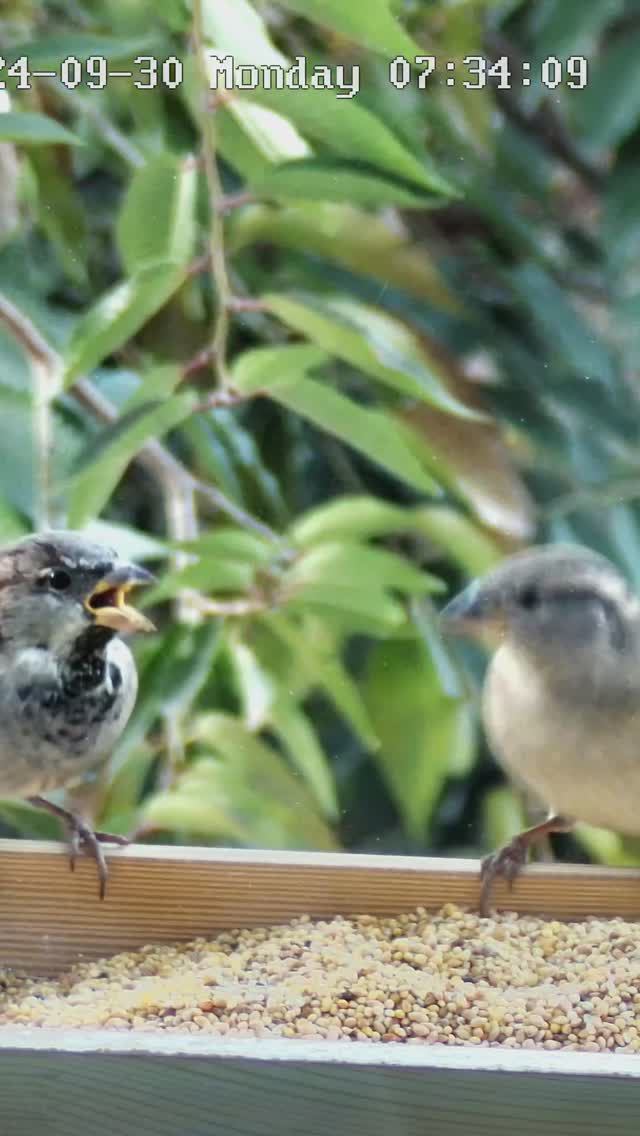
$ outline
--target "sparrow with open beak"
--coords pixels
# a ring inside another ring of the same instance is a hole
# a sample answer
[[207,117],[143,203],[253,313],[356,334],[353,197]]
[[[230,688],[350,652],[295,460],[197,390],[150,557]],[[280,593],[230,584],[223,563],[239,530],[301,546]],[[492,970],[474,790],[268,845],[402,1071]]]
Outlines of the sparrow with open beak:
[[104,763],[130,717],[137,695],[137,674],[133,657],[120,635],[154,629],[150,621],[127,602],[131,590],[154,579],[145,569],[120,560],[115,551],[89,542],[81,535],[68,532],[49,532],[29,537],[0,551],[0,796],[25,799],[59,817],[70,832],[71,867],[81,846],[97,860],[101,898],[105,892],[107,870],[101,842],[128,843],[123,837],[93,831],[81,817],[47,800],[41,795],[57,789],[71,790]]
[[485,577],[474,582],[445,608],[441,616],[445,630],[478,638],[493,651],[483,689],[482,714],[488,741],[497,759],[512,778],[530,790],[550,810],[547,820],[524,832],[482,862],[481,911],[488,912],[492,882],[500,874],[512,881],[526,860],[529,848],[549,833],[570,830],[576,820],[630,835],[640,835],[640,602],[616,568],[606,558],[578,545],[536,547],[507,559]]

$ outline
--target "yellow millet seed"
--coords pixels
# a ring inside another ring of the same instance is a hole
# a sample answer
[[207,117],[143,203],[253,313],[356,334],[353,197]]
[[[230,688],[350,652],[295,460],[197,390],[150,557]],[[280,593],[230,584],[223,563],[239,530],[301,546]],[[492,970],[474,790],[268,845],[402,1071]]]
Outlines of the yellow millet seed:
[[148,946],[107,959],[77,965],[56,979],[30,977],[0,970],[0,1025],[63,1028],[101,1027],[112,1031],[166,1031],[223,1036],[364,1041],[394,1044],[447,1044],[640,1053],[640,937],[637,925],[617,918],[564,922],[505,913],[486,919],[448,903],[436,913],[424,909],[385,918],[366,915],[313,921],[307,915],[282,926],[226,931],[211,940],[199,938],[185,944]]

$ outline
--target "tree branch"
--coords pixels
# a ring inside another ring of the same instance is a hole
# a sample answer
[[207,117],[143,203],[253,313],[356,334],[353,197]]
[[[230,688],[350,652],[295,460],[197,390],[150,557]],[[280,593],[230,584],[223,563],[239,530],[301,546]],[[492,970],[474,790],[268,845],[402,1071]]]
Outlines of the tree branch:
[[[192,540],[197,533],[196,495],[201,495],[219,511],[235,520],[239,525],[263,536],[274,543],[283,544],[283,539],[278,533],[233,502],[215,487],[198,479],[161,443],[155,439],[144,443],[133,460],[148,472],[159,484],[164,495],[167,530],[174,540]],[[0,293],[0,320],[32,360],[36,360],[51,373],[62,373],[61,359],[44,339],[31,321]],[[118,410],[94,385],[88,378],[82,377],[76,381],[70,392],[97,420],[112,425],[118,418]]]

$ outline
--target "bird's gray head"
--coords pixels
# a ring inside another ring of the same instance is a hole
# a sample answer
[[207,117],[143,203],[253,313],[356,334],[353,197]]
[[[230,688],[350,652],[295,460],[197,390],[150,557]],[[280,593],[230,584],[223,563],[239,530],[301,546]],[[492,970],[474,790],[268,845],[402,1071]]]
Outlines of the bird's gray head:
[[639,651],[640,603],[617,568],[605,558],[581,546],[552,545],[533,548],[508,558],[486,576],[474,582],[445,608],[441,616],[445,630],[477,637],[494,646],[506,641],[535,657],[537,662],[559,665],[565,660],[573,666],[580,656],[597,659],[600,666],[619,665],[621,656]]
[[117,633],[154,630],[149,620],[126,602],[128,592],[135,586],[151,582],[154,578],[144,569],[120,559],[114,550],[88,541],[80,534],[62,531],[53,531],[31,536],[0,551],[0,647],[13,648],[42,645],[61,654],[66,653],[81,634],[92,626],[102,628],[106,638]]

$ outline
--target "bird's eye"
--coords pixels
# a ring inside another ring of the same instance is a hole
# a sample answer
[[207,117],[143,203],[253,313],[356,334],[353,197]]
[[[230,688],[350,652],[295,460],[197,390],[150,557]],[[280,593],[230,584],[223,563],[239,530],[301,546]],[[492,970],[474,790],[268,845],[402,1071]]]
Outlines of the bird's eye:
[[66,591],[70,586],[72,581],[69,573],[63,569],[51,569],[41,574],[38,580],[39,584],[50,588],[55,591]]
[[519,592],[518,600],[521,607],[529,611],[534,610],[538,605],[540,601],[540,594],[538,588],[532,584],[528,584]]

